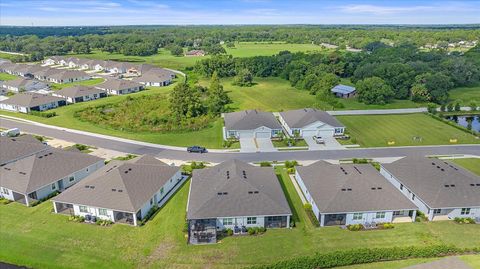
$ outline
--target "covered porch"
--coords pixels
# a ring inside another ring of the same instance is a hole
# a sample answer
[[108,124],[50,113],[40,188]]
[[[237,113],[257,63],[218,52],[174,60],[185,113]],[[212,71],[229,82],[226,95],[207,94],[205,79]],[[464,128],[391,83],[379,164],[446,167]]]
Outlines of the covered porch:
[[268,228],[284,228],[289,227],[289,216],[268,216],[266,217],[265,218],[265,227]]
[[336,226],[345,225],[346,223],[346,218],[347,220],[346,214],[327,214],[323,216],[323,226]]
[[74,215],[74,211],[73,206],[72,204],[58,202],[54,202],[54,207],[55,211],[57,214],[70,215]]
[[189,220],[188,223],[189,229],[188,238],[190,244],[205,244],[216,243],[217,239],[216,219],[202,219],[198,220]]
[[403,223],[414,222],[416,217],[416,211],[414,210],[403,210],[401,211],[395,211],[393,212],[392,223]]
[[133,213],[124,212],[120,211],[113,211],[114,217],[114,222],[116,223],[120,223],[132,225],[136,226],[136,220]]

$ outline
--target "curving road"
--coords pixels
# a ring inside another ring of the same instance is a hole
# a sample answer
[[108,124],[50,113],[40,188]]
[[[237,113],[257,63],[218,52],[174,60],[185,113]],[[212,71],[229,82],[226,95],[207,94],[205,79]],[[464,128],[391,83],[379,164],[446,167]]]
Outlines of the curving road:
[[221,162],[225,160],[234,158],[252,162],[260,161],[305,160],[332,159],[352,158],[397,157],[411,155],[434,155],[461,154],[480,155],[480,145],[460,145],[438,146],[402,147],[374,148],[331,150],[305,151],[288,151],[256,153],[222,152],[212,152],[204,154],[191,154],[186,152],[184,148],[171,147],[106,136],[90,133],[65,129],[53,126],[43,125],[31,122],[13,120],[2,117],[0,119],[0,127],[7,128],[19,128],[24,132],[36,134],[103,148],[136,154],[148,154],[155,155],[161,158],[176,160],[191,160],[215,162]]

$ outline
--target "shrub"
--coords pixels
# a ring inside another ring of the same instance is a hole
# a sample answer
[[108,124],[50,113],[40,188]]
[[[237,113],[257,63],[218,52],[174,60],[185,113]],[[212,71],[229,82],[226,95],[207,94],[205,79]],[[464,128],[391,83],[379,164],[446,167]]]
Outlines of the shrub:
[[36,116],[47,118],[49,118],[57,116],[56,112],[44,112],[34,111],[30,111],[30,114]]
[[4,198],[0,198],[0,204],[1,204],[5,205],[10,203],[13,202],[9,200]]
[[426,215],[422,212],[417,210],[416,215],[415,221],[418,222],[428,221],[428,219]]
[[312,209],[312,205],[308,203],[306,204],[304,204],[304,208],[307,215],[311,222],[314,227],[320,227],[320,224],[314,213]]
[[296,160],[292,160],[292,161],[287,160],[286,162],[285,160],[285,167],[288,168],[295,168],[293,167],[298,166],[298,162]]
[[435,104],[429,103],[427,106],[427,111],[432,114],[436,114],[437,110],[437,106]]
[[477,104],[475,102],[471,102],[470,105],[471,112],[472,111],[476,111],[477,109]]
[[475,224],[475,220],[472,218],[463,218],[457,217],[455,219],[454,217],[454,221],[457,223],[462,224]]
[[378,223],[377,226],[377,228],[382,229],[392,229],[394,228],[394,224],[390,223]]
[[361,159],[353,158],[352,161],[355,164],[366,164],[370,162],[368,159],[364,158]]
[[263,167],[271,167],[272,166],[270,162],[266,161],[264,161],[260,163],[260,166]]
[[85,218],[82,216],[72,215],[74,216],[69,216],[68,220],[71,221],[80,223],[85,221]]
[[461,108],[460,103],[457,102],[454,107],[454,111],[458,111],[456,112],[460,111]]
[[295,168],[291,167],[293,168],[288,168],[287,171],[288,174],[295,174],[295,170],[296,172]]
[[197,162],[193,161],[190,165],[190,166],[192,170],[195,169],[201,169],[205,168],[205,164],[202,162]]
[[97,225],[102,226],[108,226],[113,224],[113,222],[109,220],[104,220],[98,219],[96,222]]
[[31,203],[30,204],[31,207],[33,207],[37,205],[54,197],[58,195],[59,193],[60,192],[56,191],[43,198],[38,200],[36,200]]
[[253,227],[249,227],[248,229],[247,227],[247,231],[249,235],[253,235],[256,234],[256,229],[252,228]]
[[452,112],[454,109],[453,105],[454,104],[450,103],[446,106],[446,108],[448,112]]
[[229,228],[227,230],[226,228],[226,233],[228,236],[232,236],[233,234],[233,230]]
[[364,230],[364,226],[361,224],[354,224],[350,225],[347,225],[347,229],[351,231],[357,231]]
[[146,221],[152,218],[152,217],[158,210],[159,209],[157,205],[154,205],[147,213],[143,219],[145,221]]

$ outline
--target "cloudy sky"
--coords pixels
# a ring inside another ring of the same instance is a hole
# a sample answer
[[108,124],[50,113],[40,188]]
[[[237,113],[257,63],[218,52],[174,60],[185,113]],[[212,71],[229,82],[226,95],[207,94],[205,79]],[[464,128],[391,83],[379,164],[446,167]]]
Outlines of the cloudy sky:
[[400,0],[369,1],[315,0],[76,0],[0,0],[0,25],[23,25],[46,26],[77,25],[111,25],[194,24],[451,24],[480,23],[480,1],[422,1]]

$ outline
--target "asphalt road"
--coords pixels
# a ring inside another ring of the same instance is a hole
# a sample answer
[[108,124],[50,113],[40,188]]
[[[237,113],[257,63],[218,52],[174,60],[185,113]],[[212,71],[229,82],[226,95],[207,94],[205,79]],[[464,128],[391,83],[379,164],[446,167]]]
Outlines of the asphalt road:
[[145,154],[155,155],[160,158],[164,158],[174,160],[190,160],[216,162],[220,162],[234,158],[252,162],[260,161],[305,160],[332,159],[355,158],[363,158],[396,157],[412,155],[432,155],[463,154],[480,155],[480,145],[429,146],[415,147],[401,147],[379,148],[332,150],[304,151],[288,151],[256,153],[222,152],[208,153],[204,154],[188,153],[183,150],[167,149],[154,145],[147,145],[133,141],[120,141],[113,138],[108,138],[98,137],[93,135],[73,133],[65,130],[60,130],[48,127],[35,125],[30,123],[16,121],[4,118],[0,118],[0,126],[4,128],[20,128],[21,131],[60,139],[77,143],[140,155]]

